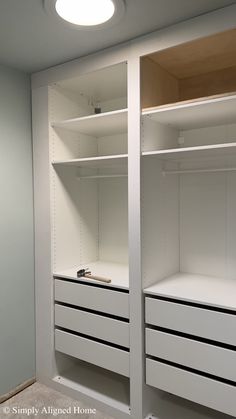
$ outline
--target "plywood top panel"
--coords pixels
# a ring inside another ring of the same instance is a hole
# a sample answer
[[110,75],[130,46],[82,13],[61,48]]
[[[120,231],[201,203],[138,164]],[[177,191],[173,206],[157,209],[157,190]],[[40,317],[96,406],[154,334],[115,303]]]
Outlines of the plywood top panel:
[[190,77],[218,70],[236,65],[236,29],[217,34],[209,37],[203,38],[161,51],[150,55],[150,58],[171,74],[179,79]]

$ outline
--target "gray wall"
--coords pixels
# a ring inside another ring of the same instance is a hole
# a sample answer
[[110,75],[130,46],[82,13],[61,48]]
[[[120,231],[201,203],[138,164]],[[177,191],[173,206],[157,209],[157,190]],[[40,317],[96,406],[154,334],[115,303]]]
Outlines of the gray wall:
[[21,383],[35,375],[35,341],[34,318],[34,260],[33,237],[33,205],[32,172],[31,125],[30,76],[0,65],[0,395],[7,393]]

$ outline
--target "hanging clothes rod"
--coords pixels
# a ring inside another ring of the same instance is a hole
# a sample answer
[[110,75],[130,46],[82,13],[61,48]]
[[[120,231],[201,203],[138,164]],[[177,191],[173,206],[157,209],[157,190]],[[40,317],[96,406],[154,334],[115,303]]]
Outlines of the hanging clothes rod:
[[109,175],[92,175],[78,176],[78,180],[89,179],[94,179],[111,178],[119,178],[128,177],[128,174],[115,174],[111,175],[107,174]]
[[168,175],[182,174],[201,173],[206,173],[223,172],[227,172],[236,171],[236,167],[229,167],[225,168],[221,168],[203,169],[198,169],[174,170],[163,170],[162,172],[163,176]]

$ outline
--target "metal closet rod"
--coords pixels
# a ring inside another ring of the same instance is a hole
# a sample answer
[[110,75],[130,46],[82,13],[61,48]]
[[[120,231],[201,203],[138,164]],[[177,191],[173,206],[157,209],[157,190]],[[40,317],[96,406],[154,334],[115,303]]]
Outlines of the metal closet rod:
[[228,167],[224,168],[220,168],[202,169],[195,169],[177,170],[163,170],[162,172],[163,176],[168,175],[181,174],[202,173],[206,173],[223,172],[227,172],[236,171],[236,167]]
[[112,175],[106,174],[108,175],[92,175],[78,176],[78,180],[89,179],[94,179],[111,178],[117,178],[128,177],[128,174],[110,174]]

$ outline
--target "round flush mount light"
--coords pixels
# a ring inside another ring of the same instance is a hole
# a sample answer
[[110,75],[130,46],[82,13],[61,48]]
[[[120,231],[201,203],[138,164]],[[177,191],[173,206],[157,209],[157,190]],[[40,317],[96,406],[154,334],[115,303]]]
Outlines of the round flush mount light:
[[44,2],[46,10],[51,13],[52,13],[63,22],[75,28],[82,29],[95,29],[104,28],[104,26],[109,26],[113,25],[119,21],[123,15],[125,10],[124,0],[45,0]]

